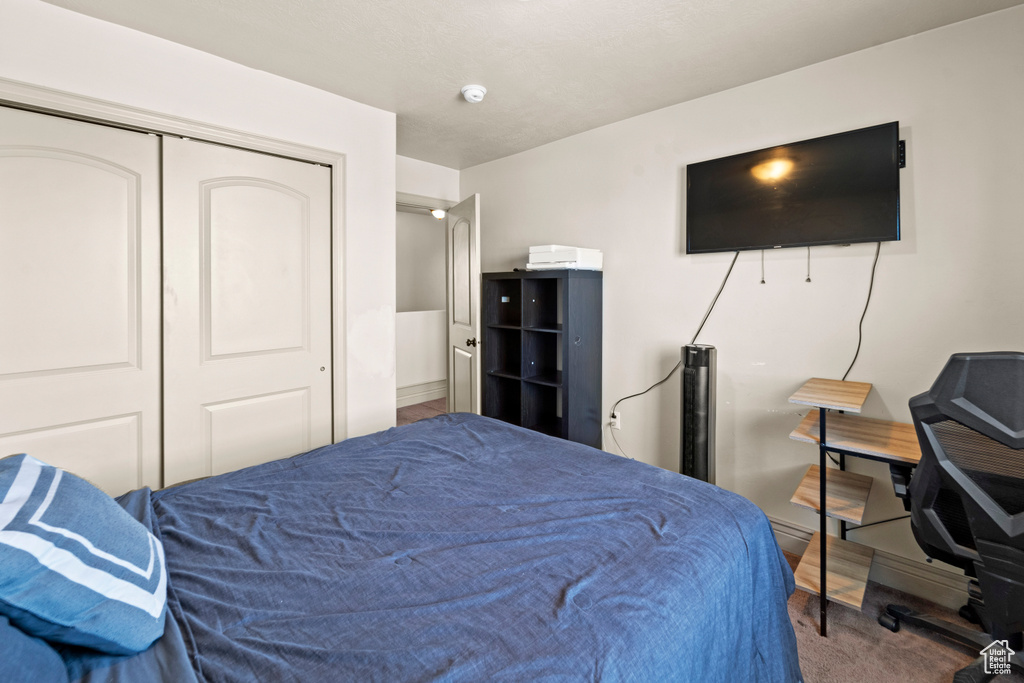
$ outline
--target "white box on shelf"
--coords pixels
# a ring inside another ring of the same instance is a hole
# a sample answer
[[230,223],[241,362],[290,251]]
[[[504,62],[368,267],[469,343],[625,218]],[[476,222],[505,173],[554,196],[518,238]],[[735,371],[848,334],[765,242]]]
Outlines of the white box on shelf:
[[555,263],[535,264],[527,264],[526,269],[530,271],[553,270],[563,270],[567,269],[576,270],[586,270],[601,271],[601,267],[582,265],[577,262],[559,262]]
[[550,244],[552,245],[538,245],[529,247],[529,254],[569,250],[575,248],[568,246]]
[[530,247],[530,254],[527,268],[533,270],[558,269],[578,269],[601,270],[603,266],[603,255],[600,250],[558,245],[543,245]]
[[574,261],[572,262],[563,262],[541,263],[537,264],[531,263],[527,263],[526,270],[555,270],[566,269],[602,271],[601,265],[593,265]]

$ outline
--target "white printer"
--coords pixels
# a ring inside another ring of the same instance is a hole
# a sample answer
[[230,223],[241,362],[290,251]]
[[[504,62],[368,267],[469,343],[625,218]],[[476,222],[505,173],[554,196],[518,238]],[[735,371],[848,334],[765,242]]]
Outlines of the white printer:
[[541,245],[529,247],[529,260],[527,266],[528,270],[580,269],[585,270],[603,270],[603,255],[600,250],[558,245]]

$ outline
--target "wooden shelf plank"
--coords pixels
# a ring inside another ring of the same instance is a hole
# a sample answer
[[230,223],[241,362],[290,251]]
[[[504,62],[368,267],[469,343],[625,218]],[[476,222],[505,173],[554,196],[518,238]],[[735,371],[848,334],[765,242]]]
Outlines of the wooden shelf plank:
[[[830,414],[827,418],[827,434],[826,447],[867,455],[878,459],[917,466],[922,456],[914,425],[852,415]],[[817,411],[810,411],[790,435],[790,439],[819,444],[819,416]]]
[[525,326],[521,329],[537,332],[543,332],[561,334],[563,331],[563,323],[556,323],[552,325]]
[[499,370],[489,371],[486,374],[490,376],[516,380],[518,380],[522,378],[517,374]]
[[[829,600],[847,605],[857,610],[861,609],[873,554],[873,548],[849,541],[844,541],[836,537],[828,536],[826,541],[827,545],[827,596]],[[820,539],[819,532],[815,532],[795,572],[796,584],[800,589],[816,594],[820,594]]]
[[556,370],[545,373],[542,373],[530,376],[524,377],[524,381],[537,384],[556,387],[561,387],[563,382],[563,372],[560,370]]
[[815,378],[811,378],[800,389],[789,398],[790,402],[794,403],[845,411],[853,413],[859,413],[872,387],[870,383],[855,382]]
[[[864,511],[873,480],[871,477],[851,472],[826,467],[827,493],[826,514],[830,517],[860,525],[863,521]],[[818,465],[811,465],[799,485],[790,502],[798,506],[820,512],[820,471]]]

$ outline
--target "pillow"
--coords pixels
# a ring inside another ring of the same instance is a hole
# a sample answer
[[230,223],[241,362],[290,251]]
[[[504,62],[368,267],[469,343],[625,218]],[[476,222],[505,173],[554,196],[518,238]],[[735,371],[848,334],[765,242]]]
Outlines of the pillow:
[[144,650],[163,633],[166,602],[166,572],[162,545],[152,534],[105,493],[76,476],[22,454],[0,459],[0,612],[25,632],[50,641],[82,646],[113,654],[129,654]]
[[46,642],[28,635],[9,623],[7,618],[0,614],[0,681],[17,681],[21,683],[67,683],[69,678],[62,659],[56,651]]

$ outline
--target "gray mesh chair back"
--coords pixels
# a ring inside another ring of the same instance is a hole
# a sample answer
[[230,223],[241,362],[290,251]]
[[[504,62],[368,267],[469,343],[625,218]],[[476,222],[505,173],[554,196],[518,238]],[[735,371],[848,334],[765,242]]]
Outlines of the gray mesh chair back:
[[997,352],[953,355],[929,391],[910,400],[910,407],[923,455],[910,483],[912,529],[918,542],[928,555],[964,569],[968,576],[977,578],[981,594],[976,607],[984,627],[996,638],[1017,637],[1024,628],[1024,353]]

